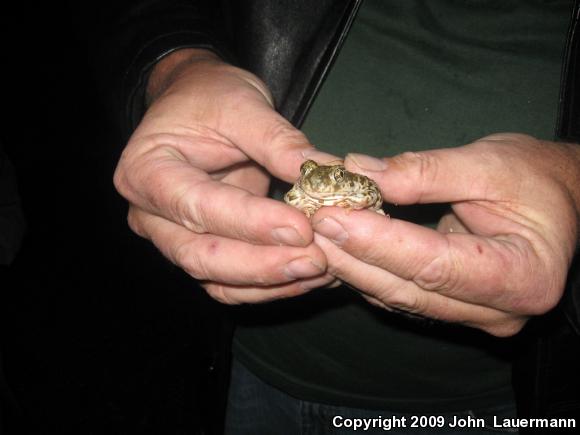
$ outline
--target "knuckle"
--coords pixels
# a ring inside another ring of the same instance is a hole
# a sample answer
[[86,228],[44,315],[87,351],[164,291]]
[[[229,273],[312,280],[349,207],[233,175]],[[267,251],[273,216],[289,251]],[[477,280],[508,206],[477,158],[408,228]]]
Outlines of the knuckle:
[[560,301],[565,287],[565,283],[563,282],[559,285],[555,285],[547,287],[544,294],[543,302],[540,306],[540,312],[537,314],[544,314],[550,311],[556,307]]
[[396,164],[404,169],[407,176],[408,187],[411,191],[416,192],[416,197],[409,199],[414,202],[421,202],[422,192],[426,191],[438,177],[440,163],[433,153],[425,152],[416,152],[408,151],[394,157]]
[[148,237],[146,232],[139,216],[139,212],[136,211],[134,207],[130,207],[127,216],[127,223],[129,227],[133,232],[144,238]]
[[402,287],[398,285],[395,286],[384,283],[374,287],[370,285],[365,292],[369,297],[377,300],[384,308],[405,312],[411,314],[422,315],[429,310],[427,298],[421,296],[419,293],[412,291],[409,286]]
[[505,338],[514,336],[520,332],[524,327],[529,317],[521,316],[505,315],[504,318],[499,321],[496,320],[493,324],[484,326],[481,329],[490,334],[496,337]]
[[485,141],[474,146],[478,153],[479,165],[487,170],[479,172],[479,175],[483,176],[486,183],[491,183],[491,188],[496,189],[498,183],[493,183],[494,179],[500,178],[501,183],[506,183],[513,178],[512,176],[519,166],[513,164],[512,158],[510,156],[511,150],[505,147],[503,143],[498,143],[491,141]]
[[529,135],[521,133],[513,133],[494,133],[486,136],[478,140],[478,142],[490,142],[503,143],[534,142],[539,142],[537,139]]
[[564,292],[566,285],[568,267],[566,260],[559,264],[558,260],[553,260],[553,262],[546,267],[547,273],[543,274],[544,281],[541,285],[540,296],[539,313],[532,313],[535,314],[544,314],[556,307],[560,301]]
[[279,163],[278,159],[280,158],[278,151],[293,148],[302,148],[309,143],[305,135],[280,116],[277,116],[264,131],[263,136],[263,142],[269,145],[273,152],[266,153],[265,158],[265,166],[268,167],[273,166]]
[[550,255],[545,255],[543,259],[538,257],[536,252],[527,241],[522,247],[518,247],[508,270],[516,270],[521,272],[513,274],[506,287],[512,296],[513,300],[510,311],[525,315],[542,315],[556,307],[562,296],[566,284],[567,270],[567,262]]
[[227,288],[223,285],[215,282],[207,282],[202,284],[202,286],[206,291],[210,297],[219,302],[223,304],[230,305],[236,305],[240,303],[240,302],[231,297],[231,295]]
[[254,286],[255,285],[261,287],[265,286],[278,284],[280,280],[278,279],[274,279],[268,276],[262,275],[258,276],[252,276],[247,279],[252,281]]
[[189,275],[197,279],[211,279],[203,261],[196,251],[197,251],[194,245],[188,241],[187,242],[177,243],[171,250],[169,256],[171,261],[186,272]]
[[275,106],[274,98],[270,90],[266,84],[259,78],[255,75],[247,71],[243,70],[239,70],[242,77],[247,84],[252,88],[256,90],[261,94],[271,107]]
[[163,168],[150,167],[147,163],[135,168],[135,173],[136,185],[141,187],[143,196],[146,198],[147,202],[157,209],[162,209],[164,204],[164,199],[173,197],[174,184],[168,182],[167,176]]
[[341,276],[341,271],[339,267],[338,267],[333,263],[329,263],[327,267],[327,273],[329,273],[331,275],[339,277]]
[[160,200],[166,188],[166,177],[163,170],[157,170],[149,159],[143,158],[134,161],[130,163],[121,161],[117,167],[113,179],[115,187],[122,196],[131,202],[143,202],[143,199],[156,208],[160,205]]
[[141,142],[131,139],[124,150],[118,162],[113,175],[113,184],[118,193],[127,199],[130,199],[138,189],[140,182],[144,177],[143,176],[147,171],[147,159],[139,158],[139,153],[135,151],[141,147]]
[[169,198],[168,205],[169,211],[171,215],[176,217],[186,228],[195,233],[202,234],[206,232],[206,226],[205,224],[208,220],[206,212],[209,202],[202,200],[200,191],[203,191],[203,182],[202,185],[186,185],[175,188]]
[[413,281],[422,288],[426,290],[448,291],[461,288],[460,279],[461,274],[459,273],[460,267],[457,261],[454,260],[450,250],[447,250],[447,256],[437,256],[425,266],[413,277]]
[[115,170],[113,177],[113,184],[118,193],[125,198],[127,196],[128,188],[128,182],[126,174],[123,165],[120,161]]
[[115,169],[113,177],[113,184],[117,192],[123,197],[129,201],[133,201],[139,196],[141,182],[143,180],[146,169],[143,165],[138,162],[131,162],[124,156],[122,156]]
[[404,298],[401,297],[401,293],[400,288],[393,286],[383,282],[381,282],[374,285],[372,283],[365,287],[365,293],[379,300],[387,306],[397,307],[401,308],[406,305]]
[[346,261],[340,258],[333,258],[332,260],[328,260],[323,256],[319,264],[323,265],[326,269],[326,273],[338,278],[345,278],[348,274],[349,267]]
[[179,195],[186,189],[187,185],[177,177],[169,177],[168,173],[174,166],[175,158],[164,149],[154,148],[136,158],[126,161],[122,158],[117,167],[114,177],[114,184],[120,194],[130,201],[142,203],[159,210],[163,210],[174,197]]
[[429,312],[429,304],[427,298],[421,297],[417,294],[409,294],[402,297],[398,297],[393,300],[393,302],[389,302],[389,305],[397,309],[399,309],[410,314],[419,315],[421,316]]

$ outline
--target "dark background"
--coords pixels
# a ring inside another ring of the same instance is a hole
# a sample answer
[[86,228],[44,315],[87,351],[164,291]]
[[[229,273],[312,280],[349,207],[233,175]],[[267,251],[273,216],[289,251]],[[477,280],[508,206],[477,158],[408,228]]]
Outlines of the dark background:
[[122,434],[149,433],[194,434],[213,422],[216,362],[212,345],[220,332],[219,309],[191,279],[159,255],[150,244],[131,234],[126,224],[126,205],[113,189],[112,174],[124,142],[104,97],[106,91],[98,79],[93,31],[108,24],[101,15],[104,4],[93,10],[89,4],[50,3],[41,5],[25,2],[2,11],[1,121],[0,140],[16,168],[22,204],[28,224],[24,243],[13,265],[2,273],[0,284],[0,346],[7,382],[13,394],[4,410],[4,434]]
[[[11,268],[0,268],[0,352],[10,395],[4,398],[2,434],[204,434],[219,433],[227,355],[221,353],[228,329],[223,323],[224,308],[211,301],[193,280],[160,256],[150,243],[132,234],[126,224],[126,203],[113,191],[112,174],[125,142],[107,98],[108,91],[100,73],[108,68],[97,57],[98,34],[109,26],[106,14],[119,6],[119,1],[108,4],[85,2],[3,5],[0,21],[0,108],[0,140],[16,168],[27,230],[23,245]],[[576,335],[569,340],[572,345],[556,349],[548,338],[530,349],[530,355],[544,348],[550,357],[545,369],[555,379],[563,373],[573,373],[563,390],[533,383],[538,367],[528,365],[521,372],[524,398],[532,398],[537,388],[547,391],[541,399],[557,405],[550,408],[550,415],[566,417],[578,414],[580,346]]]

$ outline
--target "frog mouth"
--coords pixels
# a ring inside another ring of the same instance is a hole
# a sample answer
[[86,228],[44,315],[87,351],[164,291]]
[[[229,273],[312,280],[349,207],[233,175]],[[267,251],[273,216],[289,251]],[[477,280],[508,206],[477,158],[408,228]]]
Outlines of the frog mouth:
[[363,201],[366,196],[362,193],[342,193],[330,192],[326,193],[324,192],[310,193],[305,191],[301,186],[297,188],[303,193],[305,197],[311,198],[315,200],[322,200],[324,203],[324,205],[332,205],[337,202],[346,201],[354,202]]

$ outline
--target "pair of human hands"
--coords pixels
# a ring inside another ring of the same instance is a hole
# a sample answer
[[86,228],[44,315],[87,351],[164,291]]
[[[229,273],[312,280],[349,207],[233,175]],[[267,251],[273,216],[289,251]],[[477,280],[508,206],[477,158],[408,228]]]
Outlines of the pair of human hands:
[[352,153],[345,158],[346,169],[370,176],[377,182],[386,202],[401,204],[450,202],[451,210],[434,230],[367,211],[350,212],[334,207],[323,207],[309,221],[300,211],[266,196],[271,176],[293,183],[305,158],[324,163],[337,158],[316,150],[303,135],[276,112],[266,86],[250,73],[225,64],[209,51],[185,49],[168,56],[157,65],[149,78],[150,107],[127,145],[115,173],[115,187],[130,203],[128,221],[134,232],[151,240],[166,257],[198,280],[212,297],[226,304],[255,303],[296,296],[317,287],[332,286],[341,280],[358,289],[369,302],[389,310],[394,309],[478,328],[502,337],[519,332],[529,316],[546,312],[559,301],[577,241],[580,155],[576,146],[542,141],[520,134],[498,134],[455,149],[402,154],[393,158],[377,159]]

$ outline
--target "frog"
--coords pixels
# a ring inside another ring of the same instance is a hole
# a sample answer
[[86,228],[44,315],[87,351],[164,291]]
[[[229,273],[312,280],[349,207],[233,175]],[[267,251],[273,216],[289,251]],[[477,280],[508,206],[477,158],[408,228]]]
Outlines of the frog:
[[381,207],[383,202],[379,188],[375,181],[361,174],[347,171],[341,160],[335,164],[323,165],[311,160],[307,160],[300,166],[300,176],[294,185],[284,196],[284,202],[301,210],[309,219],[319,209],[324,206],[337,206],[352,210],[369,209],[383,215],[385,214]]

